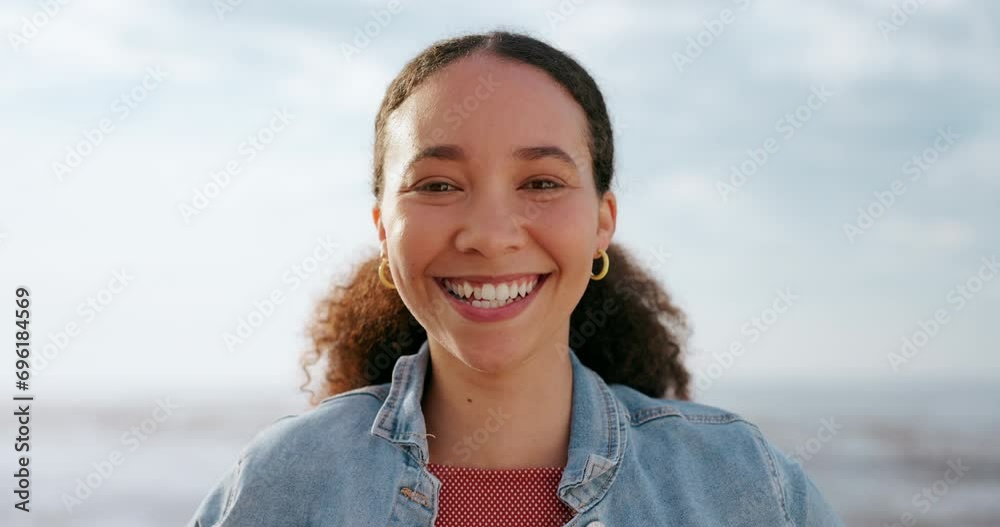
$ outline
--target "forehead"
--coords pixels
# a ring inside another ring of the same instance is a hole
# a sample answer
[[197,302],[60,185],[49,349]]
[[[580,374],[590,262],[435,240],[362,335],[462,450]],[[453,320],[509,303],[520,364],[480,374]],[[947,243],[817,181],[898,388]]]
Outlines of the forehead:
[[[562,86],[540,68],[480,53],[454,62],[426,79],[387,120],[387,163],[397,161],[419,149],[436,144],[455,144],[477,156],[506,155],[516,147],[547,145],[559,146],[576,158],[589,156],[586,150],[587,122],[583,110]],[[582,158],[577,166],[587,166]]]

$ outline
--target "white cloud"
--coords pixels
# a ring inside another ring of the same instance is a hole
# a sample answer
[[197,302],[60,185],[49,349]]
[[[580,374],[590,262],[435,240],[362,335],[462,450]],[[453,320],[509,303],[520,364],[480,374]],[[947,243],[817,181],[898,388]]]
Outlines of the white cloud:
[[[324,108],[337,112],[350,113],[370,110],[373,115],[383,95],[384,89],[395,75],[395,66],[387,63],[383,56],[369,49],[362,49],[360,53],[347,58],[341,49],[341,42],[325,43],[323,35],[298,32],[294,33],[288,32],[271,41],[272,46],[280,46],[285,54],[298,60],[302,69],[283,83],[283,90],[301,104]],[[383,89],[373,90],[374,85]]]
[[771,75],[807,75],[811,78],[844,85],[866,78],[884,78],[891,75],[926,81],[958,77],[996,84],[1000,78],[1000,69],[996,68],[989,53],[971,52],[969,48],[987,50],[993,41],[993,30],[983,16],[972,9],[955,10],[956,2],[928,2],[913,17],[938,17],[967,28],[965,32],[974,35],[975,41],[946,39],[939,35],[927,33],[926,23],[913,18],[886,42],[878,27],[878,20],[891,14],[891,3],[883,6],[861,5],[855,3],[766,1],[760,0],[748,10],[754,15],[754,23],[764,24],[779,37],[765,42],[766,52],[753,54],[754,70]]
[[963,221],[951,218],[923,219],[897,214],[883,219],[873,228],[872,239],[873,243],[884,243],[896,246],[918,249],[957,251],[968,247],[976,241],[977,235],[973,226]]
[[683,172],[663,178],[654,187],[652,194],[662,199],[668,204],[706,212],[719,212],[724,205],[718,193],[709,179],[701,175]]
[[645,4],[640,9],[626,3],[612,2],[585,2],[563,20],[552,26],[544,13],[548,11],[558,12],[555,4],[545,11],[539,10],[538,21],[544,30],[545,36],[557,44],[575,48],[597,48],[611,44],[625,37],[631,37],[634,33],[649,34],[677,33],[701,30],[702,14],[695,6],[674,3],[660,4]]
[[954,154],[941,161],[942,168],[935,167],[930,171],[928,181],[931,186],[946,186],[953,187],[956,183],[963,187],[966,182],[975,181],[994,188],[994,192],[1000,185],[1000,136],[986,136],[974,137],[970,136],[970,141],[959,145]]

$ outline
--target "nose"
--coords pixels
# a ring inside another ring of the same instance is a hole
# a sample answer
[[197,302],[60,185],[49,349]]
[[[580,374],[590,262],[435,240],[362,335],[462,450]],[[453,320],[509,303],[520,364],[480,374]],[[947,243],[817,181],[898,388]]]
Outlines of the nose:
[[455,238],[456,249],[463,253],[476,252],[489,259],[497,258],[505,254],[518,251],[526,245],[527,235],[524,228],[525,218],[521,205],[513,190],[509,191],[494,188],[493,190],[485,189],[468,201],[468,208],[460,229]]

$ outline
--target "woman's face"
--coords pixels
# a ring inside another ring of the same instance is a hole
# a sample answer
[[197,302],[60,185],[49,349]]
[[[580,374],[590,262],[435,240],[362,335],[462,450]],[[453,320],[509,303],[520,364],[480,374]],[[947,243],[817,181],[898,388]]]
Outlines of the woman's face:
[[[381,202],[373,209],[373,218],[399,296],[427,332],[432,347],[444,349],[465,364],[480,371],[499,372],[520,364],[542,352],[564,350],[568,341],[570,316],[587,286],[597,249],[608,247],[615,227],[616,205],[613,193],[597,197],[587,142],[587,122],[583,110],[561,86],[541,70],[483,53],[455,61],[429,78],[391,115],[386,124],[385,191]],[[472,295],[459,300],[448,288]]]

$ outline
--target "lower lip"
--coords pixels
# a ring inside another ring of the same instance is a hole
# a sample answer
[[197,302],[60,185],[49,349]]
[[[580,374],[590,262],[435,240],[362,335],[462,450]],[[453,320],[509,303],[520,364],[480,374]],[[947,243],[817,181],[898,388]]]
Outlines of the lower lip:
[[542,275],[530,294],[525,298],[497,308],[483,308],[475,307],[470,303],[460,300],[451,294],[440,281],[435,280],[438,284],[439,288],[457,312],[467,319],[477,322],[497,322],[513,318],[525,310],[534,299],[551,274]]

